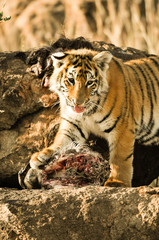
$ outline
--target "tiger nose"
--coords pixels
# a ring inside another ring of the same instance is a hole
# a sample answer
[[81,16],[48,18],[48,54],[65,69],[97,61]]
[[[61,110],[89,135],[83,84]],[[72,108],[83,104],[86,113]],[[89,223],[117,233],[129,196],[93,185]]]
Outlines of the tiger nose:
[[83,85],[77,84],[74,92],[73,101],[75,105],[82,105],[85,101],[85,89]]
[[76,98],[78,99],[72,99],[73,104],[76,105],[82,105],[84,103],[84,99],[79,98],[81,99]]

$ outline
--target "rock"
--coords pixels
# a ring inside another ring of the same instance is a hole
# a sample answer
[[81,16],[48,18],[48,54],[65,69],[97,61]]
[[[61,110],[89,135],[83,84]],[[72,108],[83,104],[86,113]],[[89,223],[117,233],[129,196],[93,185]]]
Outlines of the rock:
[[0,84],[1,85],[0,92],[0,130],[6,129],[10,129],[17,121],[19,119],[28,114],[30,114],[39,110],[43,107],[51,106],[54,101],[57,100],[57,96],[49,91],[48,89],[41,87],[41,80],[31,74],[27,72],[28,67],[25,62],[28,55],[28,53],[18,52],[14,52],[12,53],[0,53],[0,77],[1,75]]
[[[9,181],[15,187],[17,177],[16,175],[20,168],[28,162],[32,153],[39,150],[52,142],[57,129],[56,125],[58,124],[59,120],[57,108],[51,108],[57,99],[56,95],[45,88],[41,88],[41,80],[26,71],[28,67],[25,62],[28,53],[18,52],[12,53],[0,53],[0,95],[0,153],[0,186],[7,185]],[[11,180],[12,176],[14,176],[15,181]]]
[[159,235],[159,189],[157,188],[144,187],[136,188],[109,188],[90,186],[76,189],[67,187],[63,188],[57,188],[50,190],[19,190],[0,189],[0,233],[1,239],[29,239],[72,240],[89,240],[87,239],[98,240],[100,239],[105,240],[157,240]]
[[[0,156],[1,161],[0,164],[0,185],[7,186],[9,180],[12,184],[12,182],[10,178],[17,173],[20,169],[26,165],[30,158],[33,152],[40,151],[41,148],[45,147],[53,142],[54,136],[57,130],[59,119],[57,116],[56,110],[50,109],[43,109],[36,113],[27,116],[19,121],[12,129],[8,130],[4,130],[0,131],[1,133],[0,143],[1,147]],[[16,187],[13,182],[13,187]],[[56,120],[54,119],[56,115]]]

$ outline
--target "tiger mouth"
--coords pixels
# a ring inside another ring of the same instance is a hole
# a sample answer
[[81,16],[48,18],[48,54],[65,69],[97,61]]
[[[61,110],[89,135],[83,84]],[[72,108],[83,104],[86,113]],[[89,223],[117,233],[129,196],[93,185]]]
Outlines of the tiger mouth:
[[82,105],[78,105],[78,104],[74,106],[74,109],[76,113],[80,113],[84,111],[84,107]]
[[80,113],[84,112],[85,108],[82,104],[73,104],[67,99],[66,98],[67,102],[66,100],[67,105],[71,107],[76,113]]

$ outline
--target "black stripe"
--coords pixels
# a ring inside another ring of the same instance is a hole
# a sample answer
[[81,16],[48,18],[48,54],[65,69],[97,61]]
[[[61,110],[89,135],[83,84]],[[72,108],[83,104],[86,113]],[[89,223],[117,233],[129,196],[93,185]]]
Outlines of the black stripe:
[[151,82],[152,90],[155,100],[156,103],[157,99],[157,98],[155,89],[153,80],[151,76],[147,70],[148,68],[149,70],[155,79],[156,81],[156,75],[155,77],[154,73],[152,69],[144,59],[143,58],[144,65],[145,63],[145,68],[144,69],[148,76],[148,80]]
[[133,67],[135,66],[129,65],[127,66],[130,67],[133,71],[135,75],[135,79],[138,80],[137,83],[138,81],[140,92],[141,90],[142,100],[141,115],[141,121],[140,126],[144,125],[143,124],[144,114],[144,92],[142,86],[140,77],[137,72],[135,68]]
[[94,68],[95,70],[95,76],[97,79],[98,72],[96,68]]
[[131,117],[137,127],[139,125],[135,118],[134,113],[134,107],[132,110]]
[[134,65],[139,69],[143,76],[145,81],[147,92],[150,103],[150,117],[149,122],[147,126],[148,129],[151,124],[153,119],[153,108],[152,95],[150,91],[150,87],[148,81],[147,82],[147,77],[144,72],[142,68],[137,64]]
[[[126,66],[125,70],[126,69],[127,74],[123,75],[125,76],[124,80],[125,84],[126,89],[127,87],[127,92],[126,96],[127,100],[126,107],[127,112],[126,110],[125,113],[123,115],[123,121],[121,122],[124,122],[126,118],[128,120],[128,119],[131,113],[131,116],[136,123],[136,119],[135,121],[133,113],[134,107],[133,109],[131,108],[130,110],[130,107],[132,103],[131,100],[132,102],[132,93],[131,89],[132,83],[131,77],[130,70],[127,65],[124,66]],[[126,128],[128,125],[128,121],[126,123]]]
[[93,114],[97,111],[98,107],[98,106],[95,105],[89,112],[84,112],[83,115],[85,116],[89,116]]
[[[154,70],[150,67],[152,66],[149,66],[147,62],[146,63],[145,61],[146,65],[150,71],[154,78],[159,88],[159,80],[155,73],[154,74]],[[159,64],[158,67],[159,69]],[[151,58],[151,60],[152,60],[152,59]]]
[[130,159],[133,155],[133,151],[130,155],[128,155],[124,161],[126,161]]
[[121,116],[118,116],[116,120],[112,126],[112,127],[109,128],[104,130],[105,133],[110,133],[116,126]]
[[89,61],[92,61],[92,56],[88,55],[86,56]]
[[129,129],[130,133],[135,134],[136,131],[135,131],[131,129],[130,130]]
[[97,111],[99,103],[100,103],[100,98],[99,98],[95,106],[87,112],[84,112],[83,115],[85,116],[89,116],[93,114]]
[[[125,107],[121,108],[125,110],[123,114],[122,115],[123,122],[125,119],[125,117],[128,112],[129,115],[129,113],[128,99],[130,100],[129,96],[128,95],[128,82],[125,77],[125,74],[123,69],[126,65],[124,63],[124,65],[114,58],[113,59],[120,70],[121,71],[122,71],[124,81],[124,85],[125,89],[124,87],[125,93],[125,102],[122,104],[125,104]],[[130,86],[129,88],[129,95],[130,93]]]
[[64,74],[59,74],[59,76],[57,78],[57,83],[59,83],[55,86],[58,86],[57,90],[61,91],[62,81],[62,75]]
[[75,65],[73,65],[74,68],[81,67],[82,67],[82,62],[80,62]]
[[111,108],[107,114],[103,117],[104,118],[99,121],[96,121],[96,123],[101,123],[107,119],[111,114],[115,106],[116,102],[116,98],[115,96],[113,104]]
[[[154,135],[146,139],[138,139],[139,142],[143,144],[148,143],[148,142],[153,140],[156,136]],[[146,136],[145,135],[145,137],[146,137]]]
[[[107,100],[107,97],[108,97],[108,92],[105,91],[105,94],[102,95],[102,94],[100,95],[98,92],[96,93],[98,97],[100,96],[101,98],[99,104],[102,108]],[[104,93],[104,91],[100,93]],[[104,95],[104,96],[103,96]]]
[[77,146],[76,140],[72,137],[69,135],[65,133],[64,134],[64,135],[71,139],[72,142]]
[[80,58],[76,58],[74,62],[73,60],[73,64],[76,65],[78,63],[79,59]]
[[74,123],[67,119],[62,117],[62,119],[68,122],[74,126],[75,128],[76,126],[76,128],[80,133],[83,138],[86,139],[86,138],[80,127]]
[[[137,97],[136,102],[139,102],[141,96],[142,96],[142,103],[145,101],[144,100],[144,92],[141,85],[141,81],[139,76],[138,76],[137,72],[133,67],[132,65],[127,65],[127,69],[129,74],[129,80],[131,83],[130,88],[133,88],[135,91]],[[132,111],[131,112],[131,117],[137,127],[139,125],[135,118],[134,111],[134,107],[135,109],[134,103],[131,107]],[[141,126],[143,123],[143,111],[144,111],[143,107],[143,103],[141,107]],[[130,93],[130,97],[131,99],[131,95]],[[141,93],[139,91],[140,89]],[[133,79],[132,77],[133,74]],[[133,82],[134,80],[134,84]],[[137,81],[137,85],[136,83]],[[139,82],[139,86],[138,84]]]
[[143,139],[149,136],[154,126],[154,121],[152,121],[146,128],[145,126],[144,132],[147,132],[145,134],[138,138],[138,140],[140,140],[142,142],[146,141],[141,139]]
[[88,64],[89,63],[85,63],[85,67],[89,69],[89,70],[93,70],[92,69]]
[[112,58],[112,59],[121,71],[123,72],[123,68],[121,64],[118,62],[120,61],[115,58]]
[[127,72],[129,79],[128,83],[129,87],[128,90],[129,88],[129,106],[131,106],[131,111],[128,112],[128,116],[127,116],[128,118],[130,113],[131,115],[131,117],[135,124],[135,125],[139,125],[138,124],[135,118],[134,111],[134,107],[135,107],[133,103],[132,105],[131,99],[132,93],[131,89],[132,90],[131,88],[134,88],[137,95],[138,100],[139,99],[138,86],[137,84],[133,84],[132,81],[133,83],[133,79],[134,77],[134,81],[135,81],[137,73],[135,71],[135,75],[134,73],[134,69],[130,67],[129,66],[128,64],[127,67]]
[[[156,58],[154,57],[149,58],[152,60],[155,65],[156,66],[157,70],[159,69],[159,58],[156,57]],[[156,60],[156,59],[158,59]],[[157,60],[158,60],[158,61]]]

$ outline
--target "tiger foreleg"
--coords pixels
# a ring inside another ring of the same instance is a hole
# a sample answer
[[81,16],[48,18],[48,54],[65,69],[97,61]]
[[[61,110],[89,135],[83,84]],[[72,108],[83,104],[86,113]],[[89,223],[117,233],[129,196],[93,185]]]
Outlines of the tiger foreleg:
[[118,138],[118,142],[114,143],[115,142],[110,143],[110,165],[111,171],[110,176],[106,182],[105,185],[106,186],[119,187],[117,186],[126,187],[131,187],[132,178],[133,172],[133,160],[134,142],[134,138],[131,133],[127,132],[129,133],[124,134]]
[[70,143],[71,143],[67,137],[63,135],[61,135],[60,130],[57,134],[57,135],[53,144],[47,148],[44,148],[42,151],[34,153],[31,158],[30,160],[30,164],[31,168],[36,169],[41,168],[47,164],[56,151],[56,150],[60,150],[60,148],[63,148]]
[[31,157],[30,162],[30,164],[31,168],[36,169],[40,168],[47,164],[49,160],[53,154],[54,151],[53,150],[51,145],[49,148],[44,148],[42,151],[34,153]]
[[69,121],[63,120],[60,125],[59,129],[54,140],[54,143],[50,146],[46,148],[45,147],[42,151],[34,153],[31,158],[30,160],[30,164],[31,168],[36,169],[41,168],[48,163],[51,158],[55,153],[61,149],[67,148],[67,146],[73,145],[78,143],[79,144],[84,144],[86,139],[85,138],[81,136],[81,131],[77,132],[77,134],[74,134],[76,126],[77,125],[67,122]]

